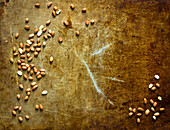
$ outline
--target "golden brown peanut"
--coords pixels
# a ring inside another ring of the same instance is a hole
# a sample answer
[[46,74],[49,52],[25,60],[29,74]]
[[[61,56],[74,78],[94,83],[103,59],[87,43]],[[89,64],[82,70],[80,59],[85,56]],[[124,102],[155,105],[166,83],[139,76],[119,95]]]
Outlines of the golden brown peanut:
[[142,113],[137,113],[138,118],[140,116],[142,116]]
[[30,52],[30,48],[28,48],[27,47],[26,52]]
[[25,93],[28,95],[26,96],[30,96],[30,92]]
[[25,73],[23,76],[26,81],[27,79],[27,75]]
[[41,79],[42,77],[43,76],[39,75],[38,74],[37,79]]
[[76,31],[76,35],[79,36],[80,32],[79,34],[79,31]]
[[22,76],[22,71],[17,71],[17,74],[20,76]]
[[29,37],[30,39],[34,37],[34,34],[30,34]]
[[129,113],[130,118],[133,114],[133,112],[129,112]]
[[17,63],[20,64],[21,64],[21,60],[17,60]]
[[41,48],[36,48],[36,51],[39,52],[41,51]]
[[43,107],[41,103],[39,106],[40,110],[43,110]]
[[137,118],[137,122],[139,125],[140,121],[140,118]]
[[46,36],[50,38],[52,36],[50,34],[46,34],[48,35]]
[[19,100],[21,96],[19,95],[21,94],[17,94],[17,99]]
[[30,44],[28,43],[24,44],[27,46],[25,47],[30,47]]
[[56,5],[55,7],[54,5],[53,10],[57,11],[58,9]]
[[153,104],[154,104],[154,103],[153,99],[150,99],[150,103]]
[[41,4],[37,3],[36,2],[35,7],[39,8],[41,6],[39,5]]
[[13,47],[13,51],[15,54],[16,50],[16,47]]
[[38,110],[39,108],[39,106],[37,105],[35,105],[35,109]]
[[56,14],[56,11],[54,10],[53,9],[52,14],[55,18]]
[[43,35],[43,37],[46,41],[48,39],[47,35]]
[[32,88],[33,91],[38,88],[38,85],[36,85],[33,87]]
[[20,59],[21,63],[25,63],[25,60],[24,59]]
[[153,105],[153,107],[156,107],[157,106],[157,102],[154,102]]
[[87,19],[85,23],[86,25],[87,27],[89,25],[89,21]]
[[29,80],[31,80],[32,82],[33,78],[32,76],[31,76],[29,76]]
[[58,39],[59,44],[60,43],[64,42],[63,41],[63,40],[60,36]]
[[10,58],[10,62],[13,63],[14,62],[13,58]]
[[74,4],[71,4],[70,7],[73,11],[75,8]]
[[51,55],[50,60],[51,64],[53,61],[53,57]]
[[27,53],[27,56],[28,58],[31,57],[30,53]]
[[31,69],[32,68],[36,66],[34,64],[30,64]]
[[21,105],[18,110],[21,111],[22,109]]
[[40,72],[45,72],[45,69],[39,69]]
[[51,22],[51,20],[48,20],[46,23],[47,27]]
[[33,53],[35,49],[34,48],[34,47],[30,47],[30,49]]
[[24,100],[26,101],[30,98],[28,96],[25,96]]
[[156,89],[156,87],[152,87],[151,90],[151,91],[155,91]]
[[31,90],[31,88],[27,88],[26,91],[26,92],[30,92]]
[[133,111],[134,114],[136,112],[136,108],[133,108],[132,112]]
[[90,20],[91,24],[93,25],[95,21],[96,20]]
[[157,83],[154,85],[158,88],[160,88],[160,84],[158,83]]
[[144,111],[144,109],[140,107],[138,107],[138,111]]
[[144,104],[147,104],[147,100],[148,99],[144,98]]
[[40,43],[40,38],[37,38],[37,43]]
[[44,76],[47,74],[45,72],[41,72],[41,75]]
[[19,54],[17,52],[13,54],[13,56],[17,56]]
[[37,46],[40,47],[41,47],[41,43],[38,43]]
[[29,18],[26,18],[25,21],[27,24],[29,22]]
[[25,29],[28,30],[30,30],[30,26],[29,25],[25,25]]
[[27,114],[25,117],[26,120],[29,120],[29,116]]
[[55,33],[53,30],[51,33],[52,37],[54,37]]
[[45,47],[46,46],[46,42],[43,42],[43,47]]
[[161,108],[158,110],[163,111],[165,110],[165,108]]
[[30,39],[30,42],[34,43],[34,39]]
[[160,79],[159,75],[155,75],[154,77],[157,81],[158,80]]
[[12,115],[16,116],[16,111],[13,110],[12,113]]
[[32,61],[33,57],[31,56],[32,57],[28,58],[28,62]]
[[45,32],[47,31],[47,28],[43,28],[42,31]]
[[34,73],[32,69],[30,72],[30,75],[34,75],[32,74]]
[[53,2],[49,2],[47,5],[48,8],[51,7],[52,3]]
[[133,111],[132,107],[129,107],[129,111]]
[[82,11],[83,12],[85,13],[87,9],[85,8],[83,8]]
[[21,66],[26,66],[26,63],[21,63]]
[[19,64],[18,69],[21,70],[22,66],[21,68],[21,64],[20,66]]
[[27,67],[26,66],[22,66],[23,71],[24,70],[27,70]]
[[23,43],[20,43],[19,45],[22,50],[24,46]]
[[66,20],[63,22],[65,26],[68,26],[69,24],[67,20]]
[[36,82],[32,82],[31,85],[32,87],[36,85],[37,83]]
[[34,52],[34,55],[35,57],[38,56],[39,53],[38,52]]
[[145,112],[145,115],[149,115],[150,111],[148,108]]
[[21,84],[19,84],[19,87],[22,91],[23,89],[23,85]]
[[14,109],[14,110],[18,110],[19,108],[19,106],[15,106]]
[[16,33],[15,38],[17,39],[19,37],[19,33]]
[[156,120],[156,116],[153,116],[153,120]]
[[36,67],[33,68],[33,69],[36,74],[37,72],[38,71]]
[[154,113],[155,111],[154,107],[151,107],[151,109]]
[[26,56],[24,55],[20,55],[20,58],[24,59]]
[[159,116],[160,114],[161,113],[158,112],[154,113],[154,116]]
[[23,120],[23,118],[22,117],[18,117],[18,119],[21,123]]
[[40,71],[39,70],[36,74],[36,76],[40,75]]
[[162,97],[160,96],[158,96],[158,100],[161,101],[162,101]]
[[39,30],[40,29],[35,29],[34,32],[34,34],[37,34]]

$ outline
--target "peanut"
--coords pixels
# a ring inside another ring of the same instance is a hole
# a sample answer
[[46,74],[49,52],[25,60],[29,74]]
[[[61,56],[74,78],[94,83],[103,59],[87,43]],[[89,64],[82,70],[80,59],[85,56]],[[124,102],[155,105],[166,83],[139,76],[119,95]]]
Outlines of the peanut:
[[27,24],[29,22],[29,18],[26,18],[25,21]]
[[148,99],[144,98],[144,104],[147,104],[147,100]]
[[54,10],[53,9],[52,14],[55,18],[56,14],[56,11]]
[[28,30],[30,30],[30,26],[29,25],[25,25],[25,29]]
[[44,76],[47,74],[45,72],[41,72],[41,75]]
[[23,120],[23,118],[22,117],[18,117],[18,119],[21,123]]
[[14,62],[13,58],[10,58],[10,62],[13,63]]
[[17,56],[19,54],[17,52],[13,54],[13,56]]
[[30,92],[31,90],[32,89],[28,88],[27,87],[26,92]]
[[46,32],[47,30],[47,28],[43,28],[43,30],[41,31]]
[[21,105],[18,110],[21,111],[22,109]]
[[25,73],[23,76],[26,81],[27,79],[27,75]]
[[60,43],[64,42],[63,41],[63,40],[60,36],[58,39],[59,44]]
[[65,26],[68,26],[69,25],[68,21],[64,20],[66,21],[63,22]]
[[53,38],[55,34],[55,33],[53,30],[51,34],[52,36]]
[[30,42],[34,43],[34,39],[30,39]]
[[39,70],[36,74],[36,76],[40,75],[40,71]]
[[148,108],[145,112],[145,115],[149,115],[150,111]]
[[133,114],[133,112],[129,112],[129,113],[130,118]]
[[73,11],[75,8],[74,4],[71,4],[70,7]]
[[30,49],[33,53],[35,51],[34,47],[30,47]]
[[153,86],[153,84],[149,84],[149,88],[150,90]]
[[40,43],[40,38],[37,38],[37,43]]
[[52,3],[53,2],[49,2],[47,5],[48,8],[51,7]]
[[30,44],[28,43],[26,43],[26,47],[30,47]]
[[36,82],[32,82],[31,85],[32,87],[36,85],[37,83]]
[[20,66],[19,64],[18,69],[21,70],[22,66],[21,68],[21,64]]
[[36,66],[34,64],[30,64],[31,69],[32,68]]
[[153,120],[156,120],[156,116],[153,116]]
[[132,107],[129,107],[129,111],[133,111]]
[[31,80],[32,82],[33,78],[32,75],[31,77],[30,75],[29,80]]
[[156,87],[152,87],[151,90],[154,91],[156,90]]
[[158,112],[154,113],[154,116],[159,116],[160,114],[161,113]]
[[151,109],[154,113],[155,111],[154,107],[151,107]]
[[89,25],[89,21],[87,19],[85,23],[86,25],[87,27]]
[[46,46],[46,42],[43,42],[43,47],[45,47]]
[[38,74],[37,79],[41,79],[42,77],[43,76],[39,75]]
[[34,37],[34,34],[30,34],[29,37],[30,39]]
[[47,95],[48,92],[45,90],[42,92],[42,95]]
[[36,67],[33,68],[33,69],[36,74],[37,72],[38,71]]
[[17,74],[20,76],[22,76],[22,72],[21,71],[17,71]]
[[32,61],[33,57],[31,56],[32,57],[28,58],[28,62]]
[[150,103],[153,104],[154,103],[153,99],[150,99]]
[[46,36],[50,38],[52,36],[50,34],[46,34],[48,35]]
[[16,116],[16,111],[13,110],[12,113],[12,115]]
[[53,57],[51,55],[50,60],[51,64],[53,61]]
[[35,105],[35,109],[38,110],[39,108],[39,106],[37,105]]
[[34,55],[35,57],[38,56],[39,53],[38,52],[34,52]]
[[137,118],[137,122],[139,125],[140,121],[140,118]]
[[82,11],[84,14],[86,12],[86,8],[83,8]]
[[28,96],[25,96],[24,100],[26,101],[30,98]]
[[41,47],[41,43],[39,43],[38,42],[37,47]]
[[138,107],[138,111],[144,111],[144,109],[140,107]]
[[91,24],[93,25],[95,21],[96,20],[90,20]]
[[38,44],[34,44],[33,47],[37,47]]
[[43,107],[41,103],[39,106],[40,110],[43,110]]
[[23,89],[23,85],[21,84],[19,84],[19,87],[22,91]]
[[47,35],[43,35],[43,37],[46,41],[48,39]]
[[24,59],[25,57],[25,55],[20,55],[20,58]]
[[17,63],[20,64],[21,64],[21,60],[18,60]]
[[79,36],[80,32],[79,34],[79,31],[76,31],[76,35]]
[[56,5],[55,7],[54,5],[53,10],[57,11],[58,9]]
[[39,30],[40,29],[35,29],[34,32],[34,34],[37,34]]
[[16,52],[16,47],[13,47],[13,52]]
[[38,85],[36,85],[32,87],[32,89],[33,91],[38,88]]
[[158,88],[160,88],[160,84],[158,83],[157,83],[154,85]]
[[37,3],[36,2],[35,7],[39,8],[41,6],[39,5],[41,4]]
[[157,102],[154,102],[153,105],[153,107],[156,107],[157,106]]
[[23,71],[24,70],[27,70],[27,67],[26,66],[22,66]]
[[164,111],[166,109],[164,108],[160,108],[160,111]]
[[18,110],[19,108],[19,106],[15,106],[14,109],[14,110]]
[[29,116],[27,114],[25,117],[26,120],[29,120]]
[[26,96],[30,96],[30,92],[25,93],[28,95]]
[[34,73],[32,69],[30,72],[30,75],[34,75],[32,74]]
[[137,115],[138,117],[142,116],[142,113],[137,113]]
[[154,77],[157,81],[158,80],[160,79],[159,75],[155,75]]
[[19,95],[21,94],[17,94],[17,99],[19,100],[21,96]]
[[134,114],[136,112],[136,108],[133,108],[132,112],[133,111]]
[[47,27],[51,22],[51,20],[48,20],[46,23]]
[[15,38],[17,39],[19,37],[19,33],[16,33]]
[[26,52],[30,52],[30,48],[28,48],[27,47]]

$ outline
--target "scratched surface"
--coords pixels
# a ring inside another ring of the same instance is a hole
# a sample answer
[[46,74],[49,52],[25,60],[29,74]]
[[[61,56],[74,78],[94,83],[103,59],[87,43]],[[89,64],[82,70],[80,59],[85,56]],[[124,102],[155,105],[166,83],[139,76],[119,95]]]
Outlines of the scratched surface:
[[[169,11],[170,3],[168,1],[149,1],[141,2],[137,0],[122,1],[114,0],[76,0],[71,2],[68,0],[51,0],[53,4],[62,10],[61,14],[54,19],[51,15],[52,7],[48,9],[47,6],[48,0],[37,0],[33,1],[29,0],[10,0],[6,1],[1,0],[0,17],[0,85],[0,129],[58,129],[90,129],[88,128],[98,129],[170,129],[169,95],[170,75],[170,20]],[[46,23],[50,18],[52,22],[47,28],[55,31],[55,36],[47,41],[47,45],[41,52],[38,57],[33,59],[32,63],[36,65],[38,69],[43,68],[47,70],[47,75],[38,82],[39,87],[35,92],[31,92],[30,99],[24,103],[25,92],[19,90],[18,85],[20,82],[24,84],[24,90],[29,87],[29,81],[25,81],[17,76],[17,57],[14,64],[10,64],[9,59],[12,55],[12,47],[16,45],[18,49],[19,42],[25,43],[30,33],[33,33],[34,29]],[[157,95],[162,95],[163,101],[158,104],[157,110],[161,106],[166,108],[166,111],[154,122],[151,115],[141,117],[141,124],[136,125],[136,116],[128,117],[128,106],[150,108],[149,104],[145,106],[142,103],[143,97],[156,99]],[[161,78],[159,82],[162,87],[155,93],[151,93],[148,89],[148,84],[152,82],[154,74],[159,74]],[[12,108],[17,105],[21,105],[23,109],[16,117],[12,117]],[[30,117],[29,121],[24,120],[21,124],[18,121],[18,116],[24,117],[27,113]],[[63,25],[63,21],[70,19],[72,23],[72,27],[68,29]],[[41,103],[44,107],[43,112],[35,111],[34,106]],[[24,29],[26,16],[30,19],[28,24],[31,28],[29,32]],[[93,19],[96,21],[94,25],[85,26],[86,19],[90,20]],[[69,7],[71,3],[75,4],[76,8],[73,12]],[[63,39],[63,43],[59,45],[57,41],[60,35]],[[48,91],[48,96],[41,96],[43,89]],[[54,56],[54,61],[50,66],[49,61],[50,56]],[[34,7],[35,2],[40,2],[40,9]],[[88,8],[85,14],[80,13],[83,7]],[[16,94],[21,93],[21,100],[17,101]],[[14,35],[19,31],[20,35],[16,41]],[[80,35],[78,38],[74,33],[79,29]]]

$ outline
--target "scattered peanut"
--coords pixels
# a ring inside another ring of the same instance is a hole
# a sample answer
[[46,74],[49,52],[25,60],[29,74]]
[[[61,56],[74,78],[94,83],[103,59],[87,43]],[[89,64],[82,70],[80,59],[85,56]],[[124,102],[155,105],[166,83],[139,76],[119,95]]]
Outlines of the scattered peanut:
[[158,96],[158,100],[161,101],[162,101],[162,97],[160,96]]
[[157,81],[158,80],[160,79],[159,75],[155,75],[154,77]]
[[160,84],[158,83],[157,83],[154,85],[158,88],[160,88]]
[[74,4],[71,4],[70,7],[73,11],[75,8]]
[[150,90],[153,86],[153,84],[149,84],[149,88]]
[[154,113],[154,117],[155,115],[156,117],[160,115],[160,114],[161,113],[158,112]]
[[36,85],[33,87],[32,88],[33,91],[38,88],[38,85]]
[[54,10],[53,9],[52,14],[55,18],[56,14],[56,11]]
[[134,114],[136,112],[136,108],[133,108],[132,112],[133,111]]
[[154,102],[153,105],[153,107],[156,107],[157,106],[157,102]]
[[18,110],[21,111],[22,109],[21,105]]
[[27,70],[27,67],[26,66],[22,66],[23,71],[24,70]]
[[59,44],[60,43],[64,42],[63,41],[63,40],[60,36],[58,39]]
[[140,121],[140,118],[137,118],[137,122],[139,125]]
[[51,7],[52,3],[53,2],[49,2],[47,5],[48,8]]
[[137,115],[138,117],[142,116],[142,113],[137,113]]
[[25,93],[28,95],[26,96],[30,96],[30,92]]
[[130,118],[133,114],[133,112],[129,112],[129,113]]
[[38,110],[39,108],[39,106],[37,105],[35,105],[35,109]]
[[47,95],[48,91],[44,90],[42,93],[42,95]]
[[36,2],[35,7],[39,8],[41,6],[39,5],[41,4],[37,3]]
[[53,10],[57,11],[58,9],[56,5],[55,7],[54,5]]
[[22,76],[22,72],[21,71],[17,71],[17,74],[20,76]]
[[19,84],[19,87],[22,91],[23,89],[24,88],[22,84]]
[[25,99],[26,102],[29,98],[28,96],[25,96],[24,100]]
[[87,27],[89,25],[89,21],[87,19],[85,23],[86,25]]
[[25,25],[25,29],[28,30],[30,30],[30,26],[29,25]]
[[93,25],[95,21],[96,20],[90,20],[91,24]]
[[144,111],[144,109],[140,107],[138,107],[138,111]]
[[68,26],[69,24],[67,20],[66,20],[63,22],[65,26]]
[[133,111],[132,107],[129,107],[129,111]]
[[13,63],[14,62],[13,58],[10,58],[10,62]]
[[19,95],[21,94],[17,94],[17,99],[19,100],[21,96]]
[[13,110],[12,113],[12,115],[16,116],[16,111]]
[[43,42],[43,47],[45,47],[46,46],[46,42]]
[[16,47],[13,47],[13,51],[15,54],[16,50]]
[[19,54],[17,52],[13,54],[13,56],[17,56]]
[[76,31],[76,35],[79,36],[80,32],[79,34],[79,31]]
[[15,106],[14,109],[14,110],[18,110],[19,108],[19,106]]
[[145,115],[149,115],[150,111],[148,108],[145,112]]
[[154,91],[156,90],[156,87],[152,87],[151,90]]
[[84,14],[86,12],[86,8],[83,8],[82,11]]
[[153,99],[150,99],[150,103],[153,104],[154,103]]
[[27,114],[25,117],[26,120],[29,120],[29,116]]
[[156,120],[156,116],[153,116],[153,120]]
[[23,76],[26,81],[27,79],[27,75],[25,73]]
[[17,39],[19,37],[19,33],[16,33],[15,38]]
[[47,35],[43,35],[43,37],[46,41],[48,39]]
[[48,20],[46,23],[47,27],[51,22],[51,20]]
[[155,111],[154,107],[151,107],[151,109],[154,113]]
[[147,104],[147,100],[148,99],[144,98],[144,104]]
[[39,106],[40,110],[43,110],[43,107],[41,103]]
[[30,39],[34,37],[34,34],[30,34],[29,37]]
[[53,57],[51,55],[50,60],[51,64],[53,61]]
[[22,117],[18,117],[18,119],[21,123],[23,120],[23,118]]
[[27,24],[29,22],[29,18],[26,18],[25,21]]
[[161,108],[158,110],[163,111],[165,110],[165,108]]
[[21,60],[17,60],[17,63],[20,64],[21,64]]

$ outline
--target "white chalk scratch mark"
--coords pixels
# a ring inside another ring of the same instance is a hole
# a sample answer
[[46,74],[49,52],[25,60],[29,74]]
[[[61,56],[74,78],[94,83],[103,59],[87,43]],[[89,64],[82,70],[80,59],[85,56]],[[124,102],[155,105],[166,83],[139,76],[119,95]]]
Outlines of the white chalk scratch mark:
[[94,85],[98,93],[103,95],[108,101],[109,103],[113,105],[113,104],[105,95],[100,89],[97,84],[92,73],[89,68],[85,61],[82,57],[78,55],[76,51],[75,52],[75,53],[82,63],[84,63],[84,65],[85,65],[87,70]]
[[116,81],[121,82],[126,82],[124,80],[120,80],[116,78],[112,77],[108,77],[102,76],[102,77]]
[[113,44],[111,43],[102,48],[98,51],[93,53],[92,56],[99,54],[106,49],[111,45]]

